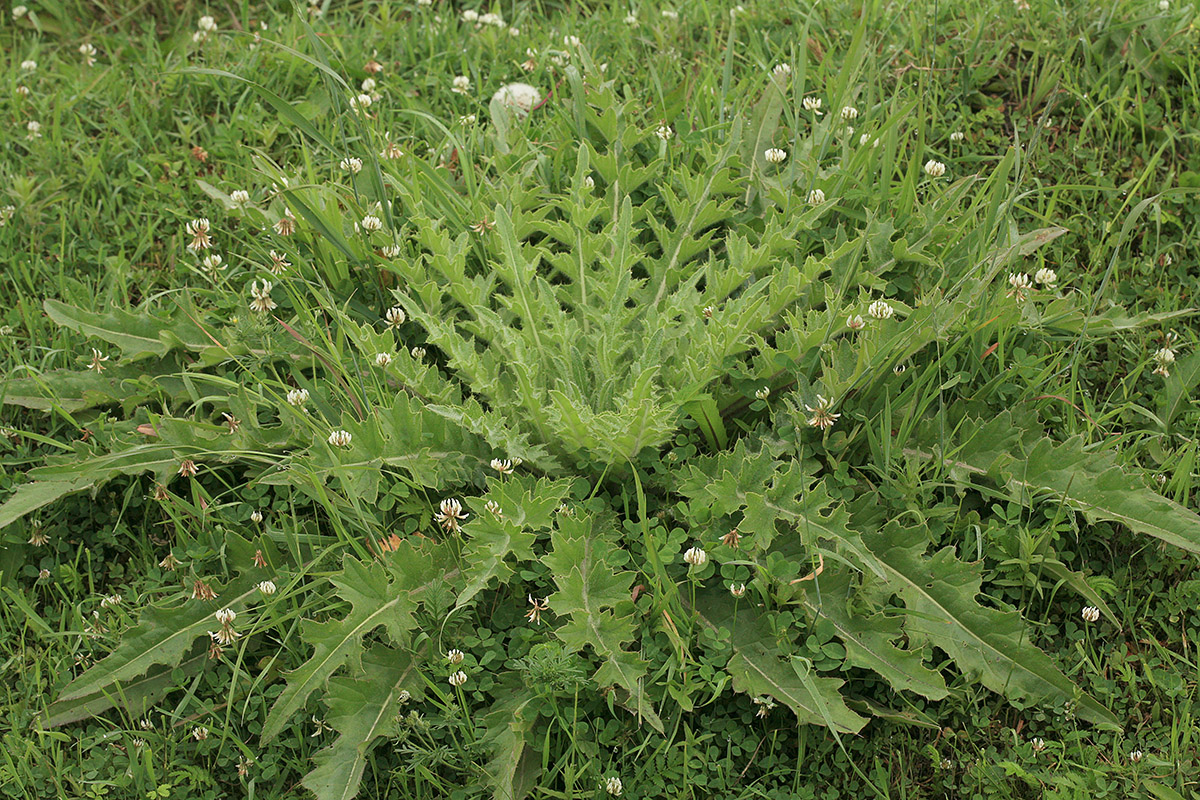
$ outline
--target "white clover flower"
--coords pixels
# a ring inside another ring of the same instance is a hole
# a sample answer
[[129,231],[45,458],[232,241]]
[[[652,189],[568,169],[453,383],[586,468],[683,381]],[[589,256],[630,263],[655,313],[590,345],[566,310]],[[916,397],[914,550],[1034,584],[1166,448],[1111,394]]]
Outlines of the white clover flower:
[[38,65],[36,61],[31,59],[21,61],[20,68],[23,72],[31,73],[35,71]]
[[607,793],[613,796],[620,796],[623,791],[623,787],[621,779],[618,777],[614,776],[608,778],[605,784],[605,789]]
[[668,141],[674,134],[673,130],[665,123],[659,125],[655,132],[657,137],[664,142]]
[[505,28],[507,25],[501,14],[490,12],[479,16],[478,21],[480,24],[498,28]]
[[426,355],[426,348],[419,346],[415,346],[411,348],[410,353],[413,358],[418,361],[423,360]]
[[[1130,761],[1134,763],[1138,763],[1142,761],[1144,757],[1144,753],[1140,749],[1132,750],[1129,755]],[[1160,9],[1167,2],[1164,0],[1160,5]]]
[[639,24],[639,20],[636,14],[630,12],[625,16],[624,21],[627,25],[634,26]]
[[759,708],[755,715],[760,718],[765,718],[772,709],[776,707],[776,704],[770,696],[760,696],[752,698],[752,702]]
[[1030,742],[1032,751],[1036,754],[1042,752],[1045,748],[1045,740],[1039,737],[1035,737]]
[[28,8],[24,5],[17,5],[12,8],[12,16],[14,20],[19,19],[25,16],[28,12]]
[[467,115],[459,116],[459,123],[464,126],[469,126],[474,125],[477,120],[477,116],[474,114]]
[[460,94],[467,94],[470,88],[470,77],[463,75],[453,77],[452,82],[452,92]]
[[384,316],[384,321],[389,329],[396,329],[405,323],[407,318],[405,311],[400,306],[394,306],[387,311]]
[[27,98],[31,95],[31,91],[28,86],[22,85],[18,85],[15,90],[16,94],[22,97]]
[[846,324],[848,328],[855,331],[863,329],[865,326],[865,321],[861,315],[852,315],[847,318]]
[[864,146],[870,141],[872,149],[878,147],[880,142],[878,138],[872,139],[871,134],[867,133],[863,133],[859,139],[860,146]]
[[787,63],[779,63],[772,70],[773,75],[778,78],[785,79],[791,76],[792,72],[792,67]]
[[745,595],[747,586],[744,582],[740,584],[731,584],[729,588],[732,596],[736,599],[740,599]]
[[817,401],[815,406],[805,405],[805,409],[813,415],[808,421],[808,425],[825,430],[831,428],[840,417],[840,413],[831,413],[832,401],[818,394],[816,398]]
[[226,268],[223,263],[223,259],[221,255],[214,253],[205,257],[201,263],[205,271],[211,273],[222,271]]
[[755,397],[759,400],[766,400],[770,395],[770,387],[764,386],[755,391]]
[[207,33],[215,33],[218,29],[218,27],[214,17],[205,15],[199,18],[197,26],[199,31]]
[[512,109],[521,117],[528,115],[532,109],[540,103],[542,99],[540,91],[531,85],[523,83],[510,83],[500,88],[493,96],[493,100],[508,108]]
[[229,196],[232,204],[236,207],[242,207],[249,203],[250,197],[248,191],[239,189],[231,192]]
[[1008,282],[1011,287],[1006,296],[1015,297],[1017,301],[1022,301],[1026,298],[1027,294],[1033,290],[1033,283],[1027,273],[1010,273],[1008,277]]
[[815,115],[819,116],[823,114],[821,110],[822,102],[821,98],[811,97],[806,97],[802,99],[802,106],[804,110],[813,112]]
[[568,35],[563,38],[563,42],[566,47],[577,48],[581,46],[581,41],[579,37],[572,35]]
[[868,314],[872,317],[878,319],[891,319],[894,315],[894,310],[889,303],[881,299],[871,303],[868,308]]
[[454,687],[461,687],[467,682],[467,676],[465,672],[460,670],[453,674],[448,678],[448,682]]
[[441,501],[438,512],[433,517],[446,531],[456,531],[460,529],[462,521],[466,519],[468,515],[463,509],[461,503],[456,499],[448,498]]
[[339,165],[342,170],[355,174],[359,173],[363,167],[363,163],[361,159],[356,157],[348,157],[341,160]]
[[663,9],[660,13],[661,17],[673,20],[677,20],[679,16],[678,12],[672,9]]
[[269,295],[274,285],[269,281],[262,281],[261,289],[257,280],[251,283],[250,291],[251,297],[250,308],[259,313],[265,313],[275,309],[277,305]]
[[485,504],[486,510],[498,518],[503,518],[503,512],[501,506],[494,500],[488,500]]
[[684,554],[683,558],[685,562],[691,566],[699,567],[704,565],[708,559],[706,551],[696,545],[688,549]]
[[264,517],[261,511],[256,509],[252,512],[251,517],[251,521],[257,524],[263,521]]
[[309,400],[309,393],[307,389],[301,388],[294,388],[287,391],[286,398],[287,403],[293,406],[302,406]]
[[275,309],[277,305],[269,295],[274,285],[269,281],[262,281],[261,287],[256,279],[250,286],[250,293],[251,297],[250,308],[256,312],[261,313],[265,313]]
[[375,79],[371,77],[366,77],[361,83],[360,87],[363,92],[369,93],[374,91],[377,87],[377,83]]
[[393,356],[389,353],[381,352],[375,355],[374,363],[377,367],[385,369],[392,364]]
[[490,467],[502,475],[512,474],[514,470],[514,466],[511,460],[495,458],[491,460]]
[[950,142],[962,142],[965,138],[965,134],[961,131],[953,131],[949,136]]
[[117,606],[122,603],[122,597],[118,594],[103,597],[100,603],[102,608],[108,608]]
[[352,434],[345,430],[340,429],[332,432],[326,441],[332,446],[339,447],[345,447],[349,446],[352,440]]
[[280,253],[273,249],[269,251],[269,256],[271,263],[268,270],[273,274],[278,276],[284,274],[291,265],[291,261],[288,261],[285,253]]
[[209,736],[209,730],[205,727],[201,726],[197,726],[192,729],[191,734],[190,734],[194,740],[199,741],[206,740]]
[[856,119],[859,115],[858,109],[852,106],[843,106],[840,112],[841,119],[848,122]]
[[826,198],[825,194],[822,189],[817,188],[810,191],[807,196],[807,202],[811,205],[819,205],[825,202]]
[[230,608],[224,608],[215,612],[214,617],[223,625],[227,625],[232,624],[236,617],[236,613]]
[[1161,376],[1165,378],[1170,376],[1169,367],[1175,363],[1176,359],[1175,352],[1169,347],[1165,347],[1160,349],[1153,355],[1153,359],[1157,365],[1153,373]]
[[37,121],[31,120],[26,124],[27,134],[27,139],[34,140],[41,137],[41,124]]
[[454,665],[458,665],[462,663],[465,657],[464,653],[458,649],[452,649],[447,652],[446,657],[450,664]]
[[1056,272],[1050,268],[1044,267],[1037,270],[1034,275],[1034,280],[1046,289],[1055,289],[1056,287],[1058,278]]
[[273,227],[276,233],[281,236],[290,236],[296,231],[296,221],[294,216],[290,209],[285,208],[279,220],[274,223]]
[[925,163],[924,168],[925,173],[931,177],[937,178],[943,176],[946,171],[946,165],[942,162],[931,159]]
[[93,66],[96,60],[95,58],[97,51],[94,45],[90,43],[85,43],[80,45],[78,49],[84,60],[85,66]]
[[365,93],[361,93],[350,99],[350,105],[352,109],[361,112],[365,112],[366,109],[369,108],[373,101],[371,95]]
[[16,211],[16,207],[12,205],[7,205],[0,208],[0,227],[3,227],[14,218]]
[[1101,613],[1097,607],[1088,606],[1082,610],[1081,615],[1085,622],[1092,623],[1097,622]]
[[778,148],[768,148],[764,153],[764,159],[770,163],[778,164],[783,162],[787,157],[786,151]]
[[368,214],[363,217],[361,222],[361,226],[364,231],[371,232],[375,232],[382,229],[382,222],[376,215]]
[[469,9],[466,9],[461,12],[461,18],[463,21],[473,23],[479,21],[479,15],[477,11]]
[[1167,12],[1170,8],[1170,4],[1169,0],[1161,0],[1158,4],[1158,9],[1163,12]]

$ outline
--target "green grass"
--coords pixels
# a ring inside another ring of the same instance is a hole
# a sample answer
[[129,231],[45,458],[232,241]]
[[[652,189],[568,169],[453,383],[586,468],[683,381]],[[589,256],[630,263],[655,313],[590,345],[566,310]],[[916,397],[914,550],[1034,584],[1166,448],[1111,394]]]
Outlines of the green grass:
[[[598,138],[584,102],[610,80],[641,159],[663,158],[653,185],[635,195],[638,225],[669,215],[657,187],[704,183],[733,124],[754,131],[773,65],[792,65],[791,85],[763,144],[788,150],[779,181],[734,198],[724,227],[761,233],[771,207],[786,221],[806,213],[806,190],[821,187],[843,215],[804,225],[779,261],[823,256],[870,224],[907,221],[884,241],[912,248],[902,267],[880,275],[836,274],[805,299],[832,309],[881,296],[925,302],[963,278],[926,253],[986,254],[996,220],[1022,233],[1060,225],[1066,232],[1022,258],[1020,272],[1052,267],[1077,308],[1119,321],[1112,333],[1036,319],[993,292],[973,307],[970,326],[906,359],[892,384],[890,359],[836,400],[847,416],[799,462],[822,472],[828,491],[866,525],[875,505],[983,565],[985,605],[1020,608],[1030,636],[1079,687],[1112,709],[1123,731],[1095,728],[1053,704],[1009,703],[928,650],[926,664],[944,674],[951,696],[928,702],[846,662],[839,641],[781,602],[772,623],[797,654],[852,685],[854,698],[889,708],[855,736],[797,723],[782,706],[762,720],[705,656],[672,662],[678,643],[664,625],[646,620],[643,647],[655,681],[675,700],[664,734],[636,724],[589,680],[595,666],[524,624],[524,585],[555,591],[554,577],[537,561],[463,611],[419,618],[429,648],[466,650],[473,683],[455,694],[437,658],[423,674],[429,691],[368,756],[360,797],[482,798],[483,718],[506,670],[552,689],[538,731],[538,798],[597,797],[616,775],[627,797],[1197,797],[1197,599],[1194,556],[1073,511],[1048,493],[971,486],[949,465],[923,455],[979,416],[1034,412],[1058,441],[1081,435],[1089,452],[1111,454],[1129,475],[1192,509],[1197,503],[1196,322],[1198,275],[1200,56],[1193,3],[1038,3],[1021,13],[1007,0],[895,5],[746,3],[743,12],[699,0],[664,18],[661,3],[628,9],[535,2],[496,6],[520,34],[461,23],[446,4],[332,3],[320,17],[283,5],[29,3],[31,13],[1,26],[0,204],[16,208],[0,232],[3,263],[0,352],[9,397],[31,377],[85,369],[94,345],[134,373],[113,345],[54,324],[42,307],[51,298],[88,310],[170,309],[185,289],[233,357],[175,384],[169,376],[205,356],[176,354],[161,378],[131,378],[102,410],[4,408],[0,484],[11,490],[47,457],[165,415],[208,421],[237,386],[279,400],[292,378],[268,354],[309,352],[246,310],[247,288],[269,262],[272,184],[287,176],[331,228],[288,250],[300,280],[278,281],[272,298],[345,383],[317,409],[333,423],[360,397],[388,397],[385,383],[360,384],[359,367],[387,331],[361,331],[417,281],[417,271],[340,257],[337,240],[359,247],[350,227],[380,195],[375,168],[406,215],[395,223],[405,263],[493,213],[496,202],[525,215],[520,237],[545,236],[552,203],[581,190],[577,148]],[[54,503],[4,529],[0,554],[1,790],[12,797],[300,797],[315,754],[335,739],[315,698],[268,744],[260,736],[288,672],[308,658],[300,620],[345,614],[326,582],[349,553],[368,560],[367,538],[432,531],[438,496],[405,479],[386,484],[375,503],[359,503],[346,475],[321,499],[247,477],[253,468],[241,462],[173,482],[163,503],[149,477],[124,477]],[[215,571],[229,558],[226,535],[259,536],[299,559],[261,619],[255,646],[163,675],[164,698],[142,713],[114,710],[60,727],[37,723],[71,679],[112,651],[142,609],[177,592],[185,578],[158,565],[166,552]],[[806,440],[786,427],[786,402],[813,402],[808,372],[780,367],[788,347],[781,332],[731,364],[717,396],[731,440],[776,428],[787,447]],[[580,466],[570,502],[621,510],[627,550],[647,559],[688,547],[694,516],[594,464]],[[635,473],[648,483],[717,449],[697,411]],[[498,143],[487,100],[508,81],[528,81],[551,98]],[[678,557],[638,572],[656,609],[682,624],[695,599],[671,583]],[[211,217],[228,268],[212,282],[186,248],[185,223]],[[383,64],[369,120],[346,106],[373,57]],[[817,127],[802,97],[821,97],[826,120],[847,104],[859,109],[854,133]],[[1152,357],[1172,330],[1180,336],[1173,380],[1154,375]],[[440,367],[449,361],[412,320],[397,347],[426,346]],[[566,35],[582,39],[581,72],[554,63]],[[1085,624],[1081,586],[1104,601],[1113,616]],[[711,585],[752,579],[744,565],[712,566]],[[242,187],[265,212],[231,210],[221,198]],[[191,36],[203,13],[215,16],[221,31],[200,45]],[[375,157],[386,132],[406,154],[394,164]],[[947,163],[941,184],[921,172],[928,158]],[[707,634],[685,628],[681,640],[703,654]],[[358,177],[337,168],[351,154],[367,162]],[[676,132],[667,144],[646,133],[665,122]],[[474,263],[485,263],[489,246],[470,239]],[[98,63],[86,67],[78,47],[94,43]],[[454,75],[472,79],[467,95],[450,91]],[[968,175],[957,201],[941,192]],[[283,98],[295,112],[279,112],[264,92]],[[41,138],[26,139],[28,120],[41,122]]]

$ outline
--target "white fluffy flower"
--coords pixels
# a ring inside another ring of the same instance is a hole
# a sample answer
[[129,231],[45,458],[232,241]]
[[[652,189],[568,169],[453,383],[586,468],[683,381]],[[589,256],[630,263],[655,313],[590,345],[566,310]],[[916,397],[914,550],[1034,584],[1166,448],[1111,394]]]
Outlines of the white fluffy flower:
[[394,329],[404,324],[407,318],[404,309],[398,306],[395,306],[388,309],[384,316],[384,320],[388,328]]
[[774,76],[782,79],[791,76],[792,72],[792,67],[787,63],[780,63],[773,68],[772,73]]
[[786,151],[778,148],[768,148],[764,153],[764,158],[769,162],[775,164],[782,163],[787,157]]
[[613,796],[620,796],[623,791],[623,787],[621,779],[618,777],[614,776],[607,779],[605,786],[605,789],[607,793]]
[[1091,623],[1098,621],[1100,614],[1098,607],[1087,606],[1082,610],[1081,615],[1086,622]]
[[309,394],[306,388],[294,388],[287,391],[286,400],[290,405],[297,406],[302,406],[309,400]]
[[448,682],[455,687],[460,687],[465,684],[467,680],[467,676],[465,672],[460,670],[449,677]]
[[31,59],[21,61],[20,68],[23,72],[32,72],[36,70],[38,65],[36,61]]
[[811,205],[818,205],[825,202],[826,198],[825,194],[822,189],[817,188],[810,191],[807,196],[807,202]]
[[232,203],[235,207],[242,207],[249,203],[250,197],[248,191],[239,189],[231,192],[229,196]]
[[819,116],[823,114],[821,110],[822,102],[821,98],[811,97],[805,97],[802,101],[802,106],[804,110],[813,112],[815,115]]
[[1056,273],[1052,268],[1044,267],[1037,270],[1034,275],[1034,279],[1037,283],[1042,285],[1046,289],[1055,289],[1056,287],[1058,278]]
[[685,562],[692,566],[699,567],[704,565],[707,561],[707,555],[706,551],[699,547],[691,547],[685,552],[683,557]]
[[464,75],[454,76],[452,83],[452,92],[460,94],[467,94],[470,88],[470,78]]
[[331,432],[327,440],[330,445],[337,447],[346,447],[352,442],[352,434],[347,431],[339,429]]
[[950,134],[949,138],[951,142],[962,142],[965,138],[965,134],[961,131],[955,131]]
[[218,29],[218,27],[214,17],[205,15],[199,18],[197,26],[199,31],[206,33],[215,33]]
[[510,83],[500,88],[493,96],[493,100],[515,111],[519,116],[524,117],[536,106],[541,102],[542,97],[538,89],[528,84],[522,83]]
[[894,309],[884,300],[878,300],[871,303],[868,309],[868,314],[872,317],[878,319],[891,319],[894,315]]
[[393,356],[389,353],[381,352],[376,355],[374,361],[375,365],[380,368],[386,368],[392,364]]
[[382,221],[376,216],[372,214],[366,214],[361,221],[361,226],[364,231],[373,232],[378,231],[382,229]]
[[931,159],[925,163],[924,168],[925,173],[931,177],[937,178],[943,176],[946,171],[946,165],[942,162]]
[[852,106],[843,106],[840,112],[841,118],[846,121],[850,121],[854,120],[858,117],[859,113],[858,109]]
[[269,596],[274,594],[277,590],[276,584],[269,580],[265,580],[256,585],[256,588],[261,594]]
[[359,173],[363,166],[362,160],[356,157],[347,157],[342,160],[339,165],[342,170],[355,174]]

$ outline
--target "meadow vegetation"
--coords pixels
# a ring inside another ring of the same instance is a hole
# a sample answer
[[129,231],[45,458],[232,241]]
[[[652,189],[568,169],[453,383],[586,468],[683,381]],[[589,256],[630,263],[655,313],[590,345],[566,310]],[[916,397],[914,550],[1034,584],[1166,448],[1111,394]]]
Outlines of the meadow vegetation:
[[6,12],[0,85],[0,366],[0,666],[0,792],[22,798],[843,798],[1198,798],[1198,475],[1197,228],[1200,223],[1200,31],[1192,2],[848,2],[635,4],[362,2],[306,4],[31,0]]

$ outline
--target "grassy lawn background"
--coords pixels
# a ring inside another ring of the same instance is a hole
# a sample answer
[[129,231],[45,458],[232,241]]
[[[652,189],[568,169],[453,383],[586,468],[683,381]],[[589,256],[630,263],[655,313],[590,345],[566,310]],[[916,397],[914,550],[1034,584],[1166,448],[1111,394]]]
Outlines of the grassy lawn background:
[[[1011,156],[1012,222],[1022,231],[1062,226],[1066,232],[1026,257],[1022,272],[1051,267],[1082,309],[1130,321],[1110,336],[1027,336],[1017,327],[958,354],[994,409],[1034,409],[1058,439],[1079,434],[1153,489],[1194,510],[1198,498],[1195,317],[1170,315],[1197,305],[1200,207],[1200,28],[1191,2],[1078,2],[849,3],[497,4],[506,28],[461,18],[462,5],[371,2],[293,8],[283,3],[171,4],[34,3],[0,23],[0,205],[13,207],[1,226],[0,354],[7,377],[0,484],[12,489],[46,457],[106,426],[103,412],[23,401],[52,370],[87,371],[94,345],[113,358],[107,374],[129,380],[103,407],[167,412],[113,348],[53,322],[42,304],[52,298],[94,312],[169,303],[188,287],[206,310],[223,315],[246,354],[273,348],[282,334],[261,331],[246,304],[248,284],[264,269],[275,179],[369,195],[367,184],[345,170],[264,94],[280,97],[349,157],[395,142],[402,175],[445,174],[463,183],[464,223],[488,218],[488,198],[520,194],[513,168],[570,192],[583,125],[567,64],[620,96],[645,132],[669,125],[664,170],[681,169],[737,120],[751,126],[775,65],[790,64],[790,91],[770,143],[789,152],[781,172],[837,152],[850,161],[883,136],[878,156],[858,155],[859,171],[797,178],[795,192],[868,199],[825,232],[831,247],[859,221],[929,202],[938,190],[921,169],[928,159],[945,162],[947,179],[989,175]],[[951,669],[947,699],[894,698],[882,683],[845,668],[864,699],[892,707],[857,735],[836,736],[778,709],[765,718],[728,688],[676,717],[664,735],[602,715],[603,699],[566,701],[540,745],[545,775],[533,797],[600,797],[614,775],[628,797],[835,798],[854,796],[989,798],[1197,797],[1197,642],[1200,636],[1195,556],[1111,525],[997,493],[946,531],[974,530],[960,556],[984,562],[984,594],[1023,610],[1032,637],[1079,686],[1112,709],[1124,730],[1106,731],[1036,703],[1014,704]],[[126,476],[50,505],[5,529],[0,557],[0,733],[0,790],[10,797],[299,797],[314,754],[334,739],[315,700],[267,745],[259,740],[269,708],[308,649],[294,634],[311,601],[282,601],[261,649],[163,678],[173,691],[143,716],[114,711],[57,728],[36,722],[70,679],[111,651],[143,607],[179,591],[182,578],[159,564],[167,551],[212,559],[211,536],[267,526],[279,540],[328,535],[293,498],[230,467],[172,483],[165,502],[150,479]],[[367,756],[361,797],[487,797],[464,715],[482,710],[449,698],[423,707]],[[843,465],[831,484],[848,504],[870,484],[899,507],[940,509],[952,480],[930,481],[909,463],[883,477]],[[458,641],[483,674],[507,660],[507,631],[525,625],[519,614],[481,605],[459,620]],[[489,99],[510,81],[530,82],[548,97],[499,148]],[[388,305],[389,280],[348,272],[330,302],[375,319]],[[202,216],[217,230],[225,268],[209,273],[188,249],[187,222]],[[322,69],[324,58],[352,88],[371,78],[377,97],[359,118]],[[823,98],[823,120],[857,109],[813,154],[803,133],[819,121],[801,98]],[[1154,353],[1168,343],[1180,354],[1171,389],[1154,371]],[[768,413],[749,372],[732,379],[749,413]],[[1087,623],[1075,574],[1112,614]],[[814,631],[807,657],[845,655]],[[238,188],[269,212],[258,216],[228,202]],[[198,409],[212,386],[176,387]],[[484,154],[470,178],[457,162],[465,152]],[[889,291],[911,291],[913,278],[893,274]],[[195,41],[203,15],[218,29]],[[275,293],[287,313],[301,301]]]

